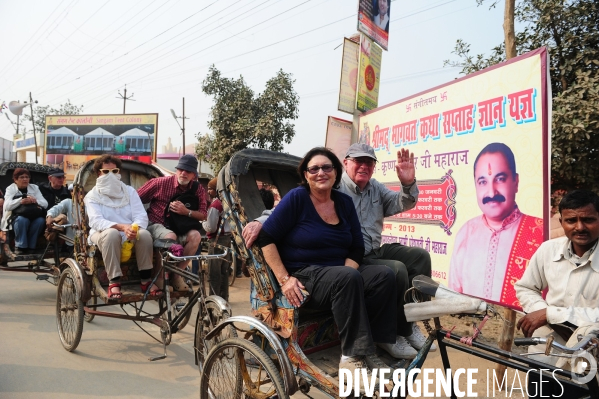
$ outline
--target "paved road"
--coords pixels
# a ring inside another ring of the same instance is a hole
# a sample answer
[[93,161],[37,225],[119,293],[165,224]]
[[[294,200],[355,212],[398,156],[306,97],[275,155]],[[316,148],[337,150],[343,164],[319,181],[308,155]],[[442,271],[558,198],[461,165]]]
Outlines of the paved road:
[[[192,347],[195,318],[195,312],[188,326],[173,336],[173,342],[167,348],[168,358],[151,363],[148,358],[162,354],[162,346],[148,336],[130,321],[97,317],[90,323],[84,323],[82,339],[76,351],[71,353],[64,350],[57,334],[55,313],[56,287],[46,282],[35,280],[35,274],[0,271],[0,398],[20,399],[31,398],[157,398],[199,398],[199,374],[194,362]],[[231,302],[234,314],[249,313],[249,278],[237,279],[231,290]]]

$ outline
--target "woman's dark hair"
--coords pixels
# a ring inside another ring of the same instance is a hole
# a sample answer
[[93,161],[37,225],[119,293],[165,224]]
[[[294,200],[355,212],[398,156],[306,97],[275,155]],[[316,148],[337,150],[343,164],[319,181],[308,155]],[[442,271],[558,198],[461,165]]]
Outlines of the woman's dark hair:
[[108,163],[114,163],[119,170],[122,167],[122,163],[121,159],[115,156],[109,154],[105,154],[96,159],[94,162],[93,170],[95,174],[99,174],[100,169],[102,169],[103,164]]
[[31,176],[30,171],[24,168],[16,168],[13,173],[13,180],[15,181],[22,175],[26,175],[30,177],[31,179]]
[[582,189],[580,190],[574,190],[568,193],[564,196],[560,202],[559,209],[560,215],[564,209],[579,209],[584,207],[590,204],[592,204],[596,211],[599,212],[599,196],[595,193],[591,191]]
[[309,185],[305,177],[304,172],[306,172],[308,164],[312,158],[318,155],[324,156],[330,159],[333,166],[336,172],[335,182],[333,188],[338,188],[339,187],[343,171],[343,166],[341,162],[335,154],[329,149],[325,147],[315,147],[306,153],[304,157],[301,161],[298,167],[298,172],[301,181],[300,185],[308,189],[309,191]]

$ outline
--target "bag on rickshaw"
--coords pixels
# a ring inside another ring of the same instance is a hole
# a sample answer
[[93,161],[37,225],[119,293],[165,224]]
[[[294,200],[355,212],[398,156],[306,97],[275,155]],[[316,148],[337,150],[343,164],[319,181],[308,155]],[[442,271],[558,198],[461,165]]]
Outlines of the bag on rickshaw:
[[42,218],[46,216],[46,210],[39,205],[31,203],[32,204],[28,204],[20,205],[11,212],[14,217],[19,216],[25,217],[30,220],[34,220],[38,218],[43,217]]
[[191,230],[200,230],[202,224],[197,220],[187,216],[187,214],[181,215],[170,211],[170,203],[176,201],[182,202],[188,210],[196,211],[199,210],[200,200],[196,194],[199,184],[196,180],[192,185],[190,189],[171,198],[165,210],[164,220],[165,220],[164,226],[178,235],[185,235]]

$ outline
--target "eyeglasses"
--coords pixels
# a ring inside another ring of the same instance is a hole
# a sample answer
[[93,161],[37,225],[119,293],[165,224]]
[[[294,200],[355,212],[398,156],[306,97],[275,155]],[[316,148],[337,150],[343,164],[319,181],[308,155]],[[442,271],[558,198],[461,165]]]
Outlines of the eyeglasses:
[[324,164],[326,165],[318,166],[312,166],[307,168],[306,170],[311,174],[317,174],[321,168],[324,173],[328,173],[332,172],[334,168],[332,164]]
[[100,172],[103,174],[108,174],[112,172],[112,173],[117,174],[120,172],[120,168],[114,168],[110,169],[100,169]]
[[348,159],[354,162],[358,165],[364,165],[368,167],[370,167],[374,166],[376,161],[374,159],[368,158],[350,158]]
[[22,175],[17,178],[18,179],[30,179],[30,176],[26,175]]

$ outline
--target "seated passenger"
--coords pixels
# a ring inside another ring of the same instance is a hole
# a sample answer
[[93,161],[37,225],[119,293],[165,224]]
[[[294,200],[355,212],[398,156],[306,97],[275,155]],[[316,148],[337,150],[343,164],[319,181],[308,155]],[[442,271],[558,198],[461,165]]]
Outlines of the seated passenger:
[[20,255],[35,251],[37,240],[43,230],[44,224],[45,209],[47,206],[47,202],[42,195],[38,187],[34,184],[30,184],[30,173],[27,169],[21,168],[16,168],[13,173],[13,181],[15,182],[7,187],[6,192],[1,227],[4,232],[9,230],[9,222],[12,218],[12,226],[15,236],[15,254]]
[[64,184],[66,176],[63,170],[59,169],[54,169],[48,176],[48,181],[39,184],[39,188],[42,194],[48,203],[48,209],[59,203],[64,199],[71,198],[71,194],[67,187]]
[[257,241],[263,252],[265,259],[279,282],[283,294],[294,307],[300,306],[304,299],[302,288],[310,294],[309,300],[304,306],[308,308],[331,309],[338,329],[341,342],[342,356],[339,367],[351,369],[377,366],[374,343],[395,344],[396,324],[389,321],[394,319],[397,305],[394,274],[388,267],[376,265],[361,265],[364,253],[364,243],[358,218],[351,197],[332,189],[339,185],[343,169],[339,160],[329,149],[318,147],[309,151],[300,163],[298,170],[302,182],[300,186],[287,193],[264,224]]
[[[197,176],[198,161],[195,156],[188,154],[181,157],[176,167],[176,175],[155,178],[151,179],[138,189],[139,196],[143,203],[150,204],[147,212],[150,223],[148,229],[151,233],[154,240],[159,239],[171,239],[178,240],[184,247],[183,256],[189,256],[197,253],[202,238],[199,230],[201,226],[199,222],[206,219],[206,198],[205,191],[201,184],[194,184]],[[165,227],[165,217],[168,208],[169,213],[181,215],[186,221],[185,225],[180,228],[187,226],[185,232],[178,235],[171,229]],[[194,194],[190,191],[195,187],[195,195],[199,200],[198,209],[190,209],[177,198],[183,195]],[[186,283],[182,276],[176,274],[170,278],[171,284],[176,291],[187,291],[191,289]],[[179,269],[185,269],[190,261],[183,261],[178,264]],[[157,284],[163,288],[163,281],[158,279]],[[187,229],[192,224],[193,228]]]
[[[48,209],[46,217],[46,238],[49,240],[54,240],[56,232],[53,227],[54,223],[59,224],[75,224],[75,219],[73,213],[72,198],[68,198],[63,200],[56,205]],[[67,227],[65,231],[65,235],[72,240],[74,240],[74,233],[72,227]],[[70,253],[73,249],[72,241],[63,244],[63,250]]]
[[[599,240],[599,196],[592,191],[584,190],[574,190],[565,195],[559,205],[560,221],[566,236],[545,241],[537,250],[531,259],[521,279],[515,283],[516,295],[526,315],[518,321],[517,326],[526,337],[552,337],[558,343],[570,346],[577,342],[578,333],[572,334],[575,329],[586,326],[596,326],[599,321],[599,252],[597,248]],[[530,358],[556,366],[560,357],[544,355],[545,345],[529,346]],[[534,384],[540,384],[532,379],[528,382]],[[552,385],[557,389],[556,383],[552,381]],[[546,392],[554,392],[550,388]]]
[[[120,170],[122,163],[120,159],[111,155],[103,155],[95,160],[93,170],[97,175],[96,185],[84,198],[85,205],[90,227],[89,244],[95,244],[101,251],[109,281],[108,295],[109,299],[118,299],[122,297],[120,280],[122,273],[120,265],[121,253],[121,248],[124,241],[129,240],[134,243],[135,254],[140,275],[142,293],[148,290],[151,280],[153,249],[153,242],[150,233],[146,230],[148,223],[148,217],[141,201],[135,189],[121,182]],[[156,296],[163,293],[154,283],[150,288],[149,295]],[[132,226],[135,222],[139,228],[137,235]]]

